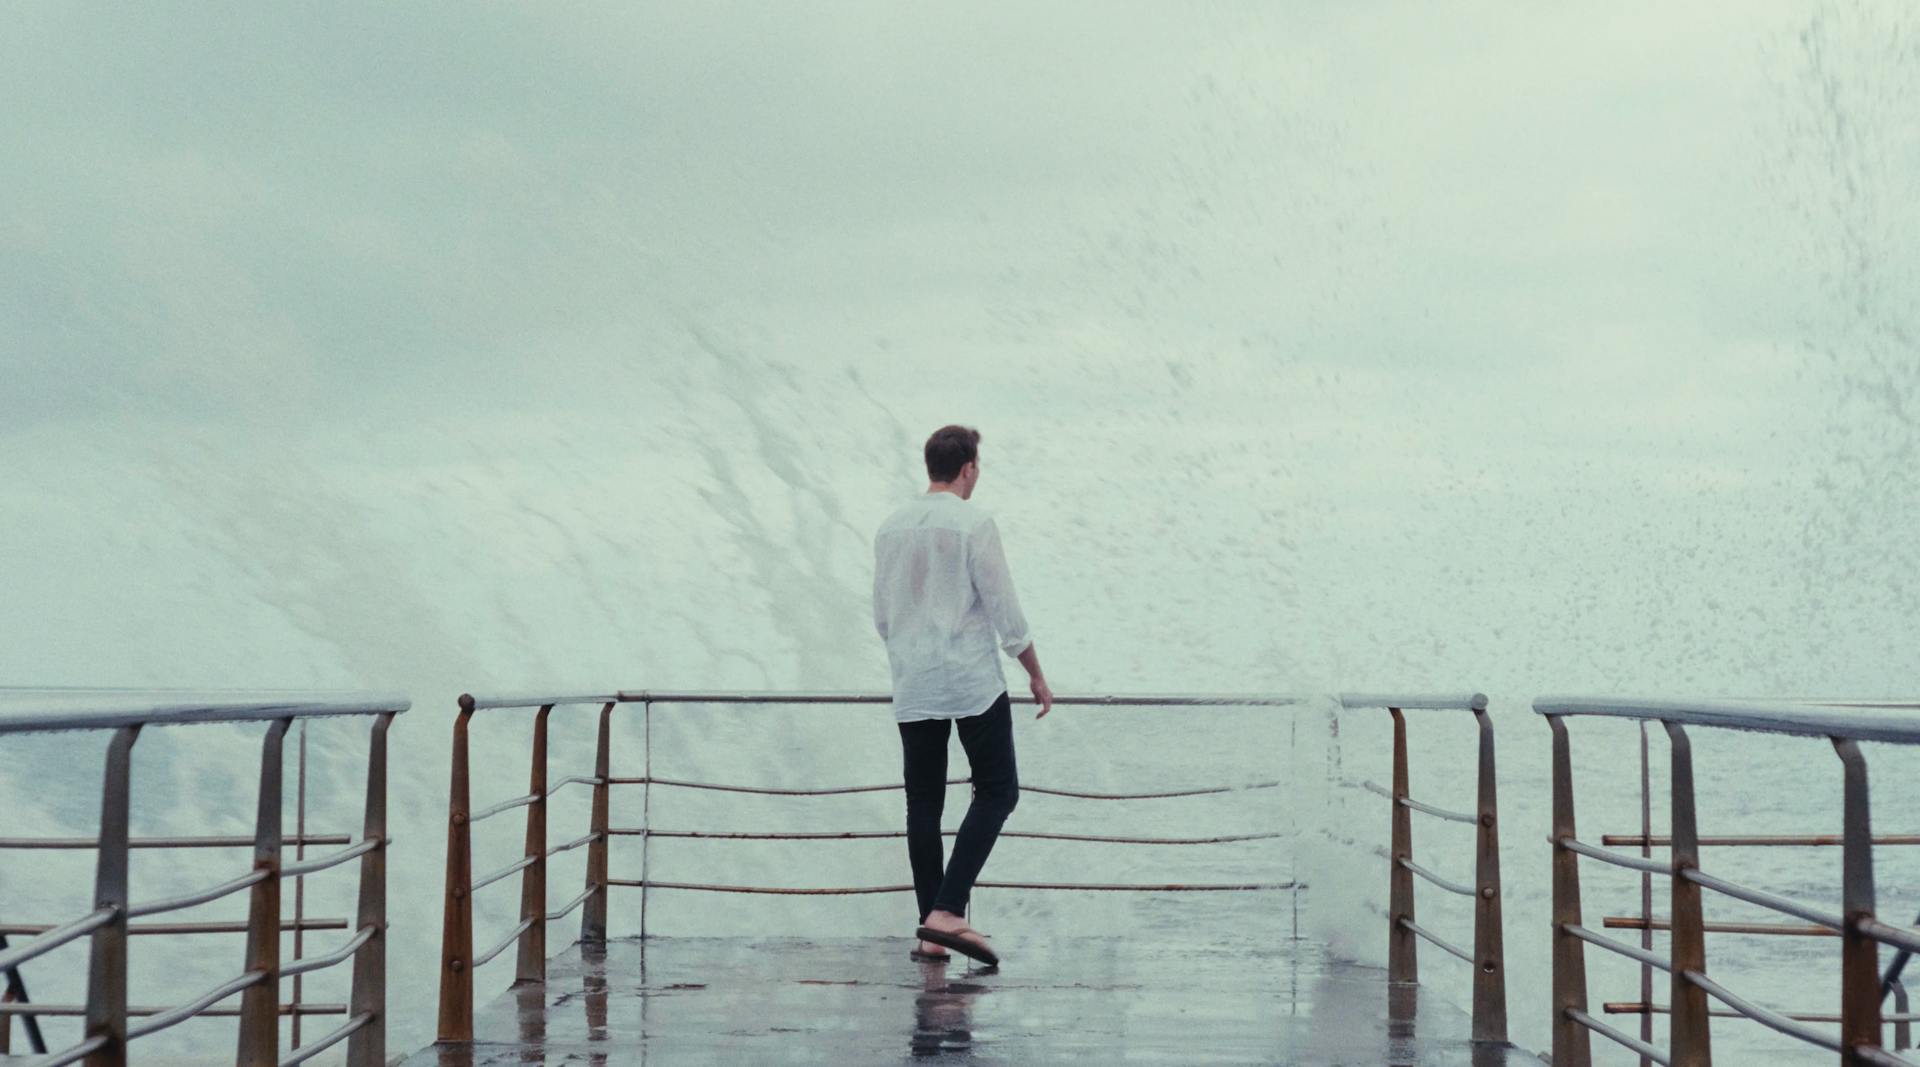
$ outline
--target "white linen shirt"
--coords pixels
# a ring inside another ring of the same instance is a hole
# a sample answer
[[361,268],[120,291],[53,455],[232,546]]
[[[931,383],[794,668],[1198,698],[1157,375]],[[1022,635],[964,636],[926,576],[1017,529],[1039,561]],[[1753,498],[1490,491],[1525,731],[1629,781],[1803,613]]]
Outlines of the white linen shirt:
[[1016,657],[1033,644],[1014,589],[995,522],[988,512],[948,491],[928,492],[900,507],[883,522],[875,536],[874,623],[887,648],[893,680],[893,707],[896,721],[967,717],[985,712],[1007,687],[998,651]]

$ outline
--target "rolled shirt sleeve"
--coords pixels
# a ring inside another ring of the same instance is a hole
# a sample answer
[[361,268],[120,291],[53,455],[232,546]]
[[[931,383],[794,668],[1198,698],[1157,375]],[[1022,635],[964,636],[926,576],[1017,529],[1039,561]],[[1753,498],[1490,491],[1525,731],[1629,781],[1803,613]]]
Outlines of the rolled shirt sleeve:
[[968,568],[975,588],[999,638],[1002,650],[1010,657],[1017,657],[1033,644],[1028,624],[1018,601],[995,521],[990,516],[971,532],[968,544]]

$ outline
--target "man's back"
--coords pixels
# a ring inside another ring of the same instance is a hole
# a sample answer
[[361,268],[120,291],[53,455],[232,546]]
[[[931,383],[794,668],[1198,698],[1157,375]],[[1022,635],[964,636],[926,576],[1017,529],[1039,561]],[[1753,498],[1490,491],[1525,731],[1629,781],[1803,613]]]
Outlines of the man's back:
[[875,537],[874,621],[890,653],[896,719],[956,718],[979,714],[1007,688],[998,652],[1016,656],[1031,644],[1001,547],[997,526],[990,514],[950,492],[929,492],[902,505],[884,521]]

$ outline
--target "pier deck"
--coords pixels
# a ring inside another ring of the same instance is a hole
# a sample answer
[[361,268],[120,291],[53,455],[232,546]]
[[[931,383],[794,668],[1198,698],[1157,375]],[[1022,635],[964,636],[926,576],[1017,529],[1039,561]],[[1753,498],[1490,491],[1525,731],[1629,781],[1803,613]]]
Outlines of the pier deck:
[[1382,970],[1331,961],[1316,942],[1169,944],[1105,938],[1022,939],[999,946],[1007,959],[999,970],[984,970],[959,957],[944,965],[912,962],[905,939],[650,938],[644,945],[629,939],[587,949],[577,944],[549,962],[548,984],[512,988],[478,1011],[473,1044],[437,1046],[405,1059],[403,1067],[502,1067],[532,1063],[597,1065],[870,1064],[934,1060],[953,1065],[1011,1065],[1092,1062],[1185,1065],[1322,1064],[1417,1067],[1514,1067],[1541,1061],[1517,1048],[1472,1044],[1467,1015],[1420,987],[1389,988]]

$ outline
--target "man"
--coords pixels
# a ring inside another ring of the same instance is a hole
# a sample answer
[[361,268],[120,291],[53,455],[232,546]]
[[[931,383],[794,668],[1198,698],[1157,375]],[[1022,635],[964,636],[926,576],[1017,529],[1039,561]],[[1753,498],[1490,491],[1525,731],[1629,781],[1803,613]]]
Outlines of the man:
[[[902,742],[907,814],[907,841],[920,918],[914,959],[945,961],[948,947],[992,966],[999,962],[993,948],[964,921],[970,892],[1019,794],[1008,693],[998,650],[1020,660],[1043,719],[1053,700],[1016,597],[993,517],[969,501],[980,477],[979,432],[952,424],[936,431],[924,445],[930,483],[926,493],[901,506],[881,526],[875,539],[874,619],[888,652],[893,682],[893,707]],[[955,726],[970,765],[974,795],[943,871],[941,813],[946,793],[949,726]]]

